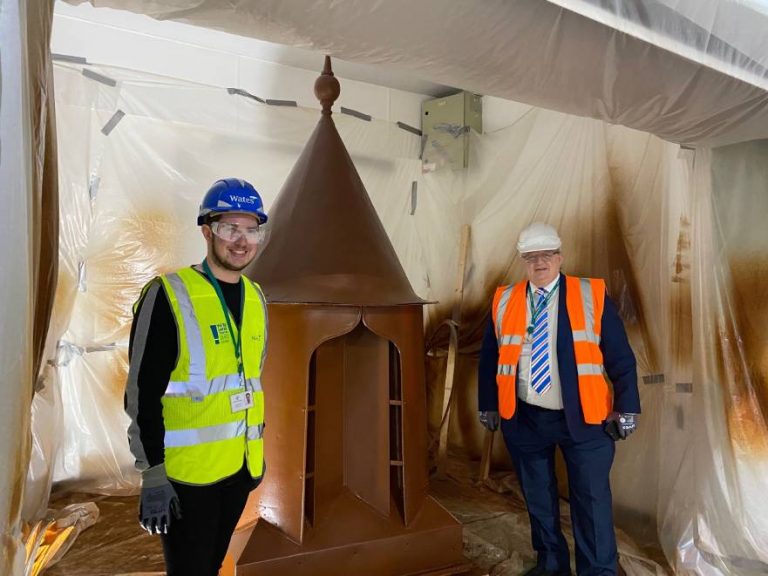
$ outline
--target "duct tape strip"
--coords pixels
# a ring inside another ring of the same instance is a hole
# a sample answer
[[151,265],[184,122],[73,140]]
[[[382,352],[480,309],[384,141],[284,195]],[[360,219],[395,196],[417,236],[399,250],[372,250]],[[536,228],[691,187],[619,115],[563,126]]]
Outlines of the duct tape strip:
[[89,69],[83,69],[82,74],[83,76],[106,85],[111,87],[115,87],[117,85],[117,81],[104,75],[100,74]]
[[647,385],[658,384],[662,384],[666,381],[663,373],[659,373],[657,374],[650,374],[642,376],[643,383]]
[[78,262],[78,291],[83,292],[87,292],[86,273],[86,263],[82,260]]
[[114,342],[101,345],[93,345],[84,347],[65,340],[60,340],[57,344],[56,356],[55,359],[49,360],[48,364],[54,367],[66,367],[76,358],[89,353],[109,351],[115,350],[118,346]]
[[418,136],[422,136],[423,134],[421,130],[419,129],[399,121],[395,124],[400,128],[406,131]]
[[685,414],[682,406],[676,406],[675,413],[675,417],[676,425],[679,430],[685,430]]
[[92,175],[90,180],[88,189],[90,200],[93,202],[96,198],[99,189],[100,183],[100,177],[96,176],[97,175]]
[[269,105],[275,106],[292,107],[297,107],[298,105],[296,101],[290,100],[266,99],[265,103]]
[[676,392],[678,393],[693,394],[693,386],[692,382],[678,382],[675,386]]
[[81,64],[88,64],[87,59],[84,57],[64,54],[52,53],[51,56],[52,60],[55,61],[67,62]]
[[417,204],[417,191],[418,185],[417,181],[412,181],[411,190],[411,204],[410,215],[414,215],[416,210]]
[[433,129],[437,132],[442,132],[448,134],[454,138],[457,138],[462,135],[469,132],[470,128],[468,125],[464,125],[449,123],[439,123],[434,125]]
[[121,110],[117,110],[106,124],[102,127],[101,132],[107,137],[111,132],[122,119],[126,114]]
[[422,134],[421,139],[421,143],[420,150],[418,158],[423,161],[423,157],[427,142],[428,138],[427,134]]
[[352,109],[346,108],[342,106],[340,109],[341,113],[355,117],[365,121],[372,121],[372,116]]
[[265,100],[245,90],[237,88],[228,88],[227,91],[230,95],[239,95],[248,98],[252,99],[260,103],[265,103]]

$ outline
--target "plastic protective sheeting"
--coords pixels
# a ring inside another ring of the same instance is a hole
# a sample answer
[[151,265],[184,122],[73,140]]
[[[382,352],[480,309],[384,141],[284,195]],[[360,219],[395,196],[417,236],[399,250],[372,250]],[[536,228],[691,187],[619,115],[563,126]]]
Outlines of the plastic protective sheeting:
[[25,525],[26,565],[25,576],[37,576],[51,566],[57,563],[72,546],[81,532],[92,526],[97,522],[99,515],[99,509],[92,501],[81,504],[72,504],[59,511],[49,511],[46,518],[37,522],[33,525]]
[[[455,173],[443,165],[422,173],[420,138],[389,123],[335,115],[336,124],[417,295],[437,303],[426,307],[426,331],[434,353],[428,360],[431,398],[441,374],[446,337],[433,334],[453,308],[460,232],[464,223],[472,226],[457,366],[457,410],[451,422],[451,445],[478,456],[482,431],[476,420],[476,353],[496,285],[524,277],[514,245],[520,230],[533,220],[545,220],[560,229],[567,273],[604,277],[622,315],[638,359],[643,410],[638,431],[618,448],[613,480],[617,525],[647,551],[660,544],[677,573],[739,574],[766,561],[768,515],[761,512],[757,486],[765,465],[763,332],[758,279],[743,262],[744,255],[767,253],[758,220],[765,185],[760,143],[715,150],[686,150],[644,133],[534,107],[485,98],[486,110],[504,110],[510,125],[491,134],[470,134],[470,167]],[[122,402],[131,306],[142,285],[157,273],[200,261],[205,247],[195,224],[197,206],[205,189],[218,177],[237,176],[250,180],[263,195],[268,210],[318,119],[317,110],[268,106],[218,88],[187,84],[111,68],[88,68],[115,81],[108,84],[83,75],[81,65],[56,65],[62,214],[59,288],[51,330],[59,342],[49,375],[62,397],[38,408],[60,412],[62,428],[40,427],[35,444],[54,452],[56,483],[120,495],[136,490],[138,480],[127,446]],[[496,464],[507,461],[501,442],[496,442]],[[747,217],[756,223],[746,233],[737,223]],[[431,406],[433,428],[439,420],[440,407]]]
[[52,1],[30,3],[10,0],[2,3],[0,15],[0,189],[6,217],[0,233],[0,410],[0,544],[0,574],[22,574],[24,557],[20,539],[20,515],[25,474],[29,456],[29,406],[37,373],[43,353],[56,273],[56,238],[57,222],[53,102],[48,45],[52,15]]
[[[90,4],[132,11],[162,20],[173,20],[329,54],[349,61],[374,65],[393,73],[402,73],[481,94],[495,96],[644,130],[672,142],[717,145],[768,137],[768,73],[765,66],[768,17],[758,0],[737,3],[727,0],[600,1],[596,0],[548,2],[537,0],[442,0],[362,2],[260,0],[247,2],[180,0],[90,0]],[[67,0],[78,5],[84,0]]]
[[737,2],[721,0],[548,0],[567,9],[674,53],[768,90],[768,42],[765,31],[768,20],[768,4],[763,0],[745,0]]

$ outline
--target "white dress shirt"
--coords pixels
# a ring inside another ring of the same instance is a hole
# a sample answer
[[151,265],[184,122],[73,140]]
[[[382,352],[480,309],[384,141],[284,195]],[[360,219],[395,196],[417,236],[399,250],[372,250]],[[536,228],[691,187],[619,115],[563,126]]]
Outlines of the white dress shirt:
[[[547,304],[548,322],[548,337],[551,384],[548,390],[539,395],[530,385],[530,374],[532,347],[532,342],[524,342],[518,365],[518,380],[517,395],[519,399],[527,403],[554,410],[563,408],[561,388],[559,375],[556,345],[557,331],[559,294],[555,292]],[[532,312],[528,290],[533,290],[534,306],[538,298],[535,287],[529,282],[526,291],[526,328],[531,324]],[[560,275],[544,288],[548,294],[556,288],[560,279]]]

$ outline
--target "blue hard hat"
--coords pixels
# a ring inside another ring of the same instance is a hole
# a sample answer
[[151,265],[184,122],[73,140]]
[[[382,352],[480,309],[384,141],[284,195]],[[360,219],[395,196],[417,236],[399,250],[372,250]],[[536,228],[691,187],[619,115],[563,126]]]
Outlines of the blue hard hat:
[[264,210],[262,199],[259,194],[251,184],[244,180],[235,178],[218,179],[206,193],[200,206],[197,221],[198,226],[205,224],[207,216],[218,214],[229,213],[243,213],[255,215],[261,224],[266,223],[268,218]]

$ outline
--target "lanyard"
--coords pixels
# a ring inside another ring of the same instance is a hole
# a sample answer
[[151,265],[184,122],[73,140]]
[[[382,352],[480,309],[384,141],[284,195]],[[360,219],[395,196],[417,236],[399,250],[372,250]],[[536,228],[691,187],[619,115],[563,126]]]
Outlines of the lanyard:
[[[245,383],[244,374],[244,370],[241,352],[242,334],[242,330],[238,330],[236,339],[235,334],[232,326],[231,315],[227,306],[220,284],[212,272],[206,260],[204,260],[202,265],[204,272],[213,286],[222,306],[233,345],[238,366],[238,371],[241,377],[241,382]],[[242,317],[243,299],[245,295],[241,295],[241,319]],[[242,280],[241,282],[241,291],[242,289]]]
[[527,329],[529,335],[533,333],[536,322],[540,315],[547,307],[554,294],[556,293],[559,287],[559,283],[557,283],[553,289],[547,293],[547,294],[542,300],[541,298],[538,306],[534,305],[533,295],[533,291],[529,282],[528,287],[528,298],[531,311],[531,322]]

